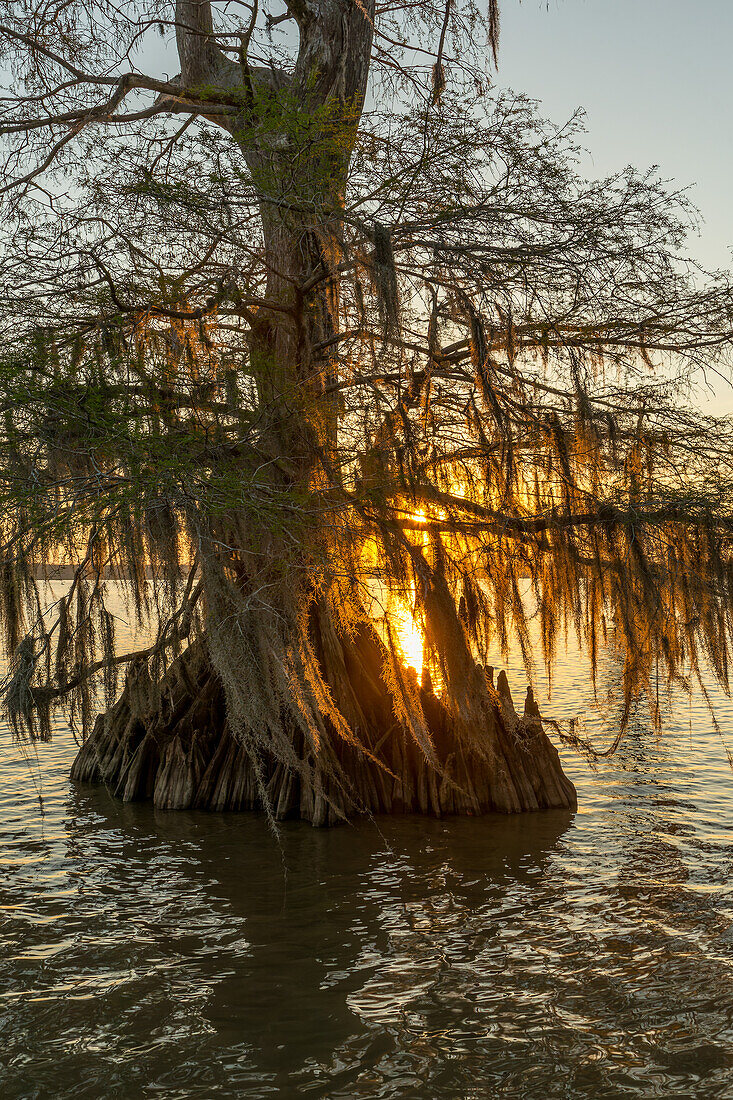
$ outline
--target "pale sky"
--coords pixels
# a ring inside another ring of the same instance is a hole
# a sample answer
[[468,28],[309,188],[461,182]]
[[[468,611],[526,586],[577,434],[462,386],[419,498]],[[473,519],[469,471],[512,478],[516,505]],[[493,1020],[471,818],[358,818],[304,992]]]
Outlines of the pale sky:
[[[731,119],[733,111],[733,0],[500,0],[501,24],[499,67],[494,84],[540,99],[544,115],[556,122],[565,122],[579,106],[586,110],[588,133],[585,143],[592,155],[588,175],[605,175],[631,164],[639,168],[659,164],[662,175],[681,187],[691,186],[690,196],[705,218],[700,238],[690,242],[692,255],[707,267],[733,266],[733,208],[728,198],[728,181],[733,171],[733,141]],[[138,61],[141,67],[155,73],[178,67],[173,45],[150,35]]]
[[592,153],[592,172],[601,176],[629,164],[642,168],[658,163],[662,174],[681,186],[692,185],[690,195],[705,219],[699,239],[690,240],[690,253],[707,267],[730,267],[733,244],[733,207],[729,196],[733,171],[733,0],[502,0],[499,69],[495,83],[542,100],[545,115],[558,123],[566,120],[578,106],[586,109],[588,133],[585,144]]
[[[690,236],[688,253],[707,268],[733,268],[733,205],[729,198],[733,164],[733,0],[500,0],[501,30],[498,72],[494,73],[495,86],[526,94],[540,101],[540,113],[558,124],[567,121],[579,107],[585,109],[587,133],[584,142],[591,156],[583,170],[591,177],[608,175],[630,164],[641,169],[656,165],[671,187],[685,189],[702,216],[699,235]],[[698,393],[697,401],[708,411],[733,412],[733,385],[716,379],[712,391]],[[170,43],[167,49],[157,37],[149,39],[151,72],[178,65]]]

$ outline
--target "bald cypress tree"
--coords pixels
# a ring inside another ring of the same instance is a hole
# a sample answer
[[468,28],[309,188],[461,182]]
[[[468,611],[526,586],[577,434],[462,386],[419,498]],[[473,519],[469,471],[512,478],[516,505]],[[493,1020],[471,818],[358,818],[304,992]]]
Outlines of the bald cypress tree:
[[[504,676],[494,684],[486,653],[515,636],[531,668],[526,589],[532,589],[544,659],[550,667],[563,629],[574,628],[595,661],[601,644],[614,644],[623,658],[624,723],[634,696],[646,690],[655,709],[657,675],[684,682],[707,660],[725,686],[731,633],[729,424],[690,413],[686,401],[694,370],[723,366],[730,344],[731,298],[725,277],[704,277],[681,259],[688,209],[653,176],[628,170],[597,183],[578,174],[578,124],[554,128],[522,97],[491,91],[487,66],[498,42],[498,11],[465,3],[378,6],[374,0],[293,0],[284,6],[153,0],[128,5],[24,0],[3,7],[0,37],[10,90],[4,104],[2,428],[0,454],[3,564],[0,606],[11,663],[4,699],[13,723],[43,736],[52,707],[69,699],[85,738],[72,774],[166,808],[262,808],[326,825],[362,811],[509,812],[575,805],[575,794],[532,704],[518,717]],[[124,586],[137,622],[154,628],[151,644],[130,653],[118,646],[109,596],[111,580]],[[391,611],[409,607],[426,639],[423,676],[405,666]],[[49,562],[65,563],[69,590],[47,611],[37,584]]]

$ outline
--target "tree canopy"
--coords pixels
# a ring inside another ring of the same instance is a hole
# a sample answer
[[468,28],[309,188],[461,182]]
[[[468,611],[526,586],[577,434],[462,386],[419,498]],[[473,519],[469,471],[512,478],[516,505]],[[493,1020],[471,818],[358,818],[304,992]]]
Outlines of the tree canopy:
[[[292,741],[297,726],[315,757],[327,736],[374,753],[324,667],[313,624],[314,601],[342,640],[378,623],[385,677],[396,719],[430,760],[436,738],[425,713],[425,690],[405,669],[387,611],[393,598],[409,605],[425,633],[428,670],[464,740],[476,739],[477,680],[467,671],[515,634],[532,668],[525,593],[530,587],[548,668],[565,629],[574,629],[595,662],[602,644],[615,644],[623,656],[624,719],[640,690],[656,705],[655,677],[686,683],[707,662],[727,689],[733,576],[730,423],[696,412],[690,394],[701,373],[728,370],[731,342],[731,287],[726,274],[702,272],[684,251],[696,212],[654,172],[627,168],[602,181],[584,178],[581,115],[560,126],[543,120],[535,103],[494,86],[499,14],[495,3],[328,0],[249,3],[8,0],[0,4],[0,49],[6,84],[0,115],[4,143],[0,306],[6,319],[0,363],[1,614],[12,663],[4,699],[14,721],[47,731],[49,707],[70,695],[86,730],[93,718],[98,677],[112,704],[121,668],[156,682],[182,648],[203,639],[226,696],[228,722],[255,762],[269,752],[291,769],[305,766]],[[112,576],[126,584],[138,617],[156,622],[157,639],[140,654],[118,650],[106,582]],[[68,593],[44,613],[37,583],[47,563],[62,561],[72,572]]]

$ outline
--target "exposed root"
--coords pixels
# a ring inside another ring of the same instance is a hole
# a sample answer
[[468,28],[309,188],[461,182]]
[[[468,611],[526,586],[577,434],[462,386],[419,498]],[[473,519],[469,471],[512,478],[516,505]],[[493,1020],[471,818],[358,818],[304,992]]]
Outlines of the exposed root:
[[73,780],[105,784],[124,801],[151,799],[159,809],[245,810],[266,808],[276,819],[297,817],[326,826],[362,813],[476,814],[576,807],[576,791],[562,771],[558,753],[543,731],[530,692],[523,719],[517,716],[504,672],[494,688],[479,665],[475,667],[477,693],[490,702],[482,711],[484,728],[460,735],[449,706],[425,683],[417,690],[434,750],[432,762],[396,718],[392,698],[382,676],[384,651],[375,636],[366,631],[350,642],[332,635],[318,638],[324,671],[335,701],[356,736],[352,744],[333,733],[315,756],[298,730],[292,731],[297,768],[262,754],[256,763],[233,735],[228,722],[223,689],[202,642],[190,647],[171,667],[159,686],[150,685],[145,668],[131,669],[123,694],[108,712],[98,717],[93,731],[80,750],[72,769]]

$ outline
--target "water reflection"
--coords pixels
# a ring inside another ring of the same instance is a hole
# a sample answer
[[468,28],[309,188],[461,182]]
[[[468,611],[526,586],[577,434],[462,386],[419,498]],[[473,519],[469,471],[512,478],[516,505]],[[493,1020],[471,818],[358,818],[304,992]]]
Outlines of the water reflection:
[[[296,822],[283,827],[279,848],[262,817],[156,813],[146,805],[123,806],[102,790],[70,789],[67,776],[74,745],[62,729],[40,757],[45,817],[16,748],[0,737],[0,1094],[4,1097],[249,1096],[453,1100],[457,1097],[727,1097],[733,1072],[733,793],[727,761],[701,707],[672,716],[660,740],[638,714],[618,755],[592,771],[572,755],[565,764],[578,789],[580,812],[438,822],[404,817],[321,833]],[[579,663],[576,655],[556,683],[555,706],[578,705]],[[733,722],[722,701],[718,717]]]
[[[333,1095],[335,1072],[355,1088],[350,1062],[363,1074],[367,1064],[393,1063],[406,1021],[411,1031],[453,966],[464,974],[472,954],[488,949],[485,914],[501,910],[508,883],[530,885],[541,875],[554,845],[572,819],[567,813],[443,823],[408,818],[323,833],[292,824],[281,832],[281,859],[262,817],[206,818],[193,814],[164,815],[143,806],[120,807],[98,791],[76,794],[68,822],[68,854],[84,887],[79,891],[98,919],[102,904],[106,911],[102,944],[125,922],[129,942],[144,943],[145,972],[133,972],[106,995],[126,1004],[133,988],[139,1012],[153,994],[159,1012],[163,983],[186,987],[186,1027],[195,1021],[196,1055],[187,1059],[193,1083],[214,1049],[240,1084],[268,1083],[275,1089],[323,1080],[324,1095]],[[457,1002],[439,1029],[448,1036],[465,1013]],[[97,978],[106,982],[106,950],[101,950]],[[178,1063],[166,1079],[171,1088],[185,1070]],[[110,863],[116,867],[114,889],[110,891]],[[160,913],[156,902],[162,893],[168,900]],[[460,1025],[467,1035],[473,1025],[465,1018]],[[172,1020],[165,1025],[170,1041]]]

